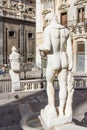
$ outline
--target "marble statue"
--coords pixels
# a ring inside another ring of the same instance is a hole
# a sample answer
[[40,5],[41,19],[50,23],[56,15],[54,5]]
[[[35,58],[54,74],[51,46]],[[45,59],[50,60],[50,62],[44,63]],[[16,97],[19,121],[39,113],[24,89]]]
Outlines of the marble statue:
[[19,0],[18,5],[17,3],[18,12],[17,14],[20,18],[22,15],[24,6],[21,1],[22,0]]
[[[47,20],[47,25],[45,29],[44,28],[43,38],[43,42],[42,46],[40,46],[39,50],[43,52],[43,55],[47,56],[47,65],[46,72],[47,88],[48,104],[45,108],[41,110],[41,117],[47,126],[50,127],[57,125],[59,125],[73,121],[72,120],[72,101],[74,89],[73,88],[73,75],[72,77],[73,59],[72,44],[71,40],[70,31],[66,28],[58,23],[57,16],[52,13],[48,13],[45,17],[46,22]],[[59,107],[56,108],[55,105],[55,93],[53,85],[53,81],[56,74],[57,74],[59,83],[59,89],[60,87],[59,94]]]
[[20,90],[20,76],[19,78],[20,70],[20,55],[14,45],[12,48],[12,52],[9,57],[10,62],[11,64],[11,68],[9,72],[11,77],[12,85],[12,92],[19,90]]

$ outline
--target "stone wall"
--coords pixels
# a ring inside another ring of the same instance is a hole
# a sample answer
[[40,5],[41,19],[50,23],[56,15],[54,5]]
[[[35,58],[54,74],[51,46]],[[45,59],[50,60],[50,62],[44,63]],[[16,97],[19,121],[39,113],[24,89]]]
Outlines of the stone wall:
[[0,1],[0,65],[7,64],[8,64],[9,60],[9,55],[11,52],[12,45],[13,46],[15,46],[19,51],[22,56],[23,56],[24,62],[28,62],[30,57],[32,59],[35,59],[36,52],[35,45],[35,14],[36,16],[35,11],[36,6],[35,5],[36,1],[35,0],[31,1],[33,2],[25,0],[20,1],[8,0],[4,0]]
[[36,39],[35,36],[35,23],[23,21],[15,20],[15,21],[12,19],[1,19],[0,17],[0,21],[2,21],[0,25],[1,25],[0,27],[2,28],[1,31],[1,36],[0,34],[1,38],[1,46],[0,50],[1,48],[0,54],[1,52],[2,62],[0,63],[4,64],[8,64],[9,60],[9,54],[10,56],[12,46],[15,46],[19,51],[22,56],[23,56],[24,62],[28,62],[30,57],[32,59],[36,60],[35,59],[36,52],[35,39]]

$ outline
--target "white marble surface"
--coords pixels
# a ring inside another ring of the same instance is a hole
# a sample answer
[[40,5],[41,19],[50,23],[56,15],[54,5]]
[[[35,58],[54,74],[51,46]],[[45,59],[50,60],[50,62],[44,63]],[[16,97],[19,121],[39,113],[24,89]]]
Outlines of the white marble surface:
[[10,68],[9,73],[11,77],[12,85],[12,92],[20,90],[20,82],[19,73],[16,73],[11,69]]
[[45,124],[47,128],[51,128],[59,125],[62,125],[68,122],[68,123],[71,122],[72,122],[72,115],[67,116],[65,115],[62,117],[57,116],[53,114],[53,116],[51,112],[51,115],[49,112],[49,115],[46,111],[45,113],[45,110],[41,110],[41,117]]
[[[58,121],[58,125],[61,124],[67,123],[72,121],[72,101],[74,89],[73,88],[73,80],[72,71],[71,73],[73,66],[73,55],[72,44],[70,35],[70,31],[66,28],[58,23],[57,17],[55,14],[51,13],[50,13],[45,16],[45,20],[48,21],[47,26],[44,30],[43,37],[43,43],[40,47],[39,50],[44,52],[43,53],[47,56],[47,66],[46,71],[47,89],[48,102],[47,106],[45,106],[44,110],[41,110],[41,118],[42,118],[48,127],[56,125]],[[59,106],[57,110],[56,111],[55,104],[55,91],[53,86],[53,82],[55,75],[57,75],[59,82],[60,91],[59,92]]]
[[87,130],[87,128],[80,126],[78,126],[74,124],[66,124],[64,125],[55,127],[55,130]]

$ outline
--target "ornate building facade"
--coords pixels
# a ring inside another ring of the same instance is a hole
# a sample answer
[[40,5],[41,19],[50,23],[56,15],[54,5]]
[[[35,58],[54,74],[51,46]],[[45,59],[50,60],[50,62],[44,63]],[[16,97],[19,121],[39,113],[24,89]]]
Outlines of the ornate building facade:
[[35,39],[35,26],[36,20],[35,22],[35,17],[36,11],[35,13],[36,4],[35,0],[0,0],[0,65],[7,64],[8,64],[9,60],[8,59],[9,55],[11,52],[12,45],[13,46],[15,46],[19,51],[21,55],[22,55],[25,62],[33,61],[34,63],[36,53],[35,50],[36,50]]
[[55,12],[53,13],[57,14],[59,23],[60,23],[66,27],[70,29],[72,38],[73,45],[74,61],[74,70],[75,74],[87,74],[87,12],[87,0],[37,0],[36,7],[36,17],[37,21],[36,30],[36,41],[37,45],[39,45],[43,42],[42,39],[42,35],[45,25],[44,19],[45,15],[49,12]]

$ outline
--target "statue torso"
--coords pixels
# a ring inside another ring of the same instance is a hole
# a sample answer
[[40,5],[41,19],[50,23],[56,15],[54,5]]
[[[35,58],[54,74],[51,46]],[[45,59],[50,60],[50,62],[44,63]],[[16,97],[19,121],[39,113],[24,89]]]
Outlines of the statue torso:
[[51,47],[53,51],[53,53],[52,54],[48,54],[48,61],[50,59],[51,60],[52,59],[53,66],[55,66],[55,69],[60,68],[67,68],[68,64],[66,51],[67,45],[67,39],[69,35],[69,30],[60,25],[56,24],[55,24],[48,26],[47,29],[50,36]]

